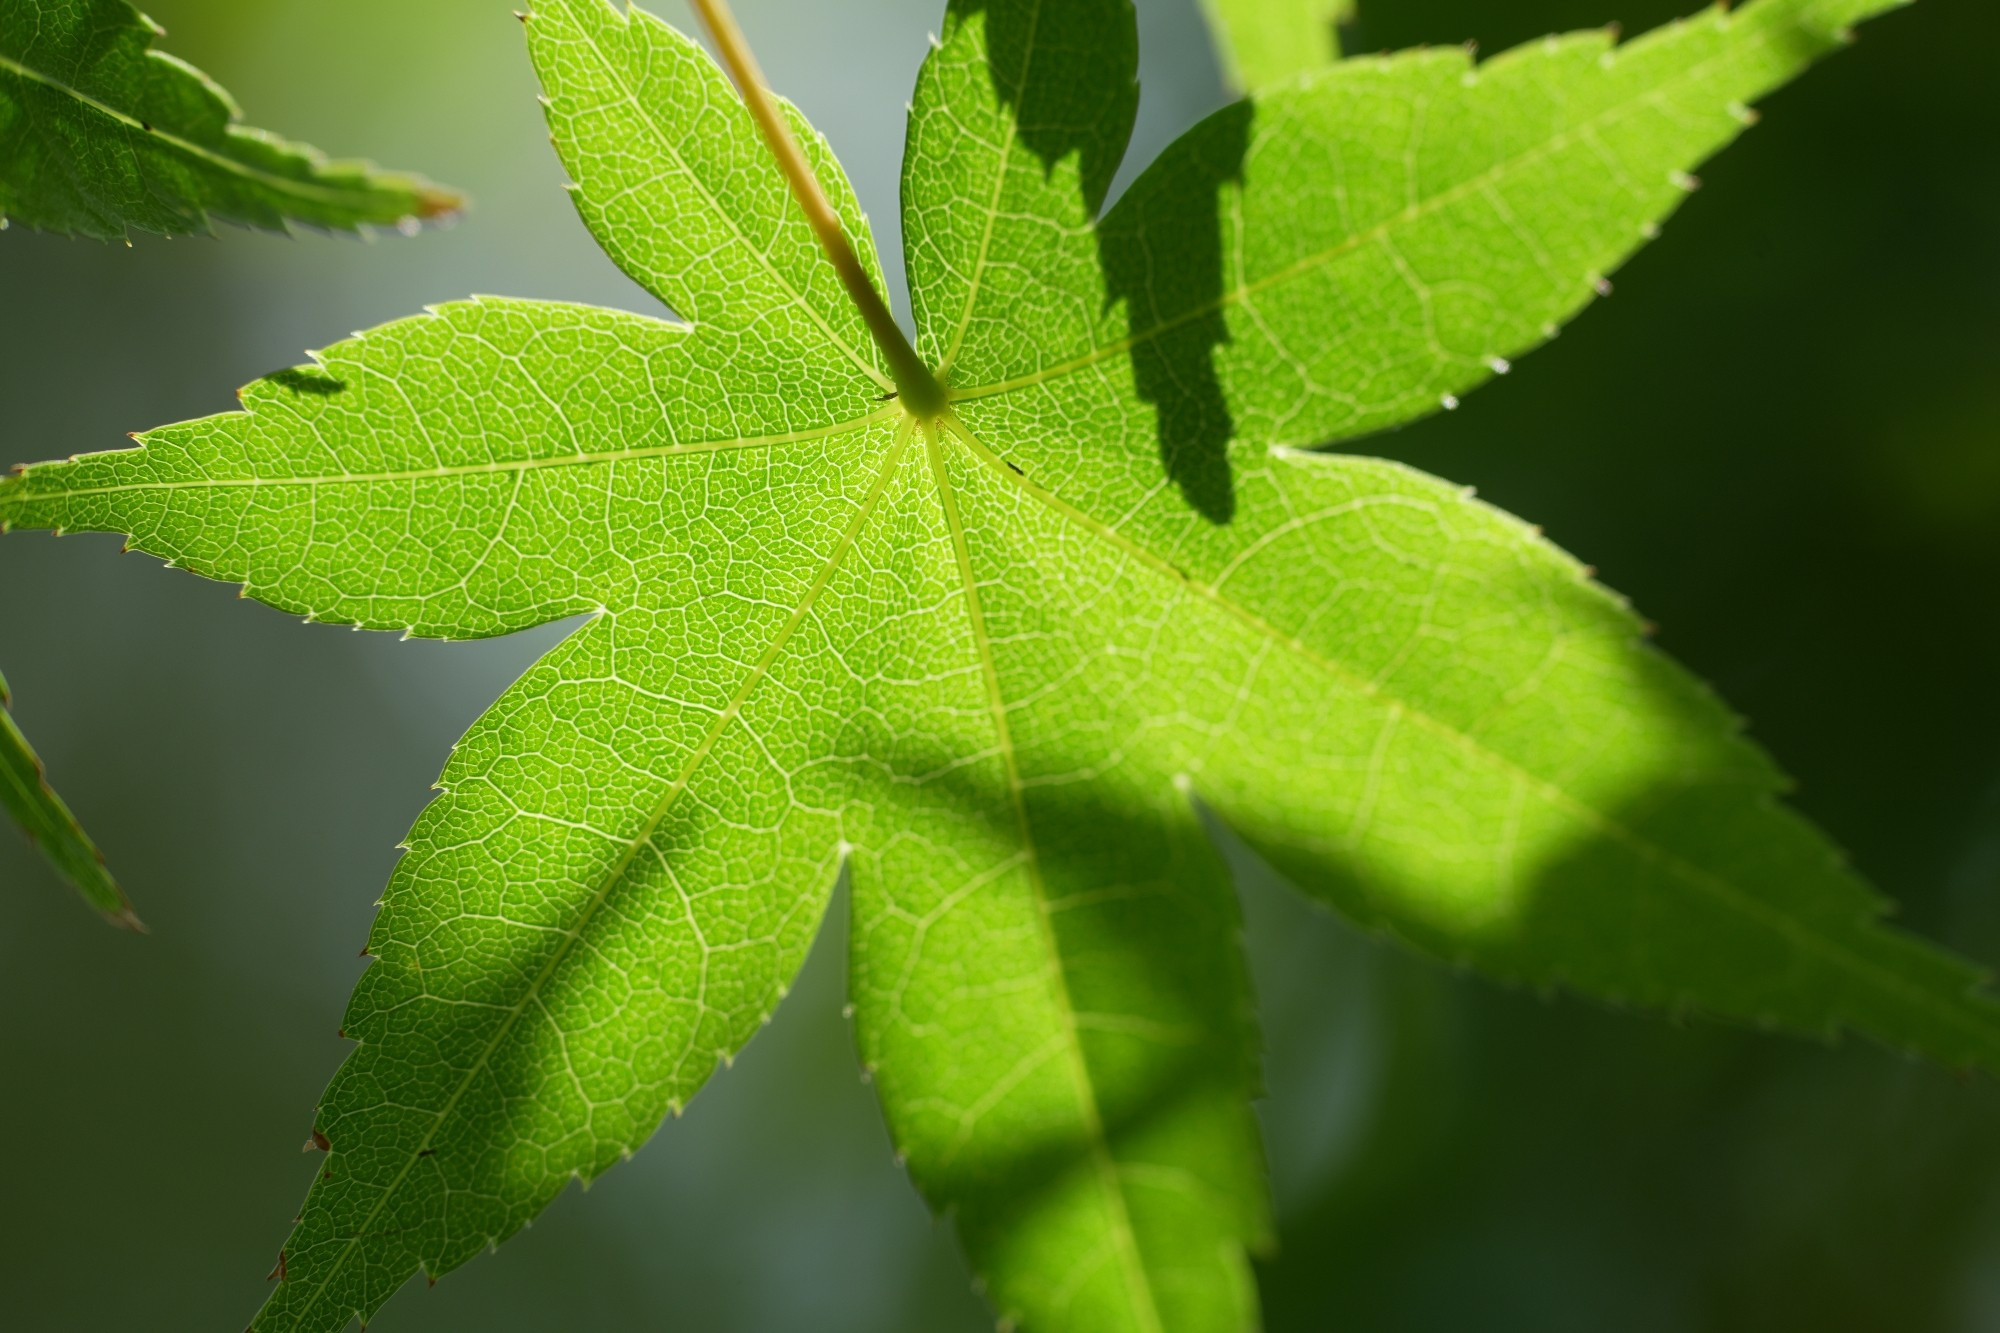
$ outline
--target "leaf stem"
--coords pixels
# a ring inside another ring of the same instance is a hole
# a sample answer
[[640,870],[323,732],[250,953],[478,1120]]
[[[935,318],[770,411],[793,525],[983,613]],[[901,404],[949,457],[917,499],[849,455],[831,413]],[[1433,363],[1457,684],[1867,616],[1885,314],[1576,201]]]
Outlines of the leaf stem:
[[772,97],[752,51],[725,0],[691,0],[721,53],[722,58],[808,221],[889,364],[903,406],[920,419],[936,419],[946,408],[947,394],[910,343],[860,261],[842,225]]

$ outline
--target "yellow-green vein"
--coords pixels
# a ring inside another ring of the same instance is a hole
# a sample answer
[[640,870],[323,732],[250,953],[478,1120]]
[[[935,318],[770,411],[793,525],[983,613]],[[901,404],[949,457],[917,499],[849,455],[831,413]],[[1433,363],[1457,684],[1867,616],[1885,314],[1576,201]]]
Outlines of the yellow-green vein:
[[[1015,142],[1018,122],[1018,109],[1003,100],[1006,111],[1006,127],[1002,139],[993,185],[986,208],[979,249],[968,283],[966,298],[950,344],[936,370],[936,376],[941,383],[945,380],[961,349],[979,297]],[[1037,0],[1029,23],[1016,89],[1025,89],[1032,66],[1035,41],[1042,13],[1042,0]],[[990,46],[990,34],[982,34],[982,39]]]
[[[687,178],[709,207],[764,270],[786,293],[790,300],[818,326],[829,342],[883,389],[894,390],[895,384],[835,331],[823,313],[814,307],[776,268],[761,248],[753,244],[687,163],[679,148],[656,117],[619,73],[616,64],[597,42],[594,36],[586,32],[583,37],[619,86],[626,100],[652,132],[663,152]],[[629,13],[622,20],[627,24],[645,20]]]
[[1094,1085],[1078,1035],[1078,1023],[1027,808],[1001,686],[957,500],[946,469],[935,425],[924,427],[928,459],[951,536],[969,620],[1006,777],[1028,875],[1034,891],[1038,928],[1049,957],[1051,981],[1067,1036],[1064,1045],[1096,1170],[1114,1219],[1114,1241],[1143,1333],[1163,1333],[1163,1327],[1146,1272],[1115,1160],[1111,1152]]
[[[892,402],[861,418],[810,430],[590,453],[364,474],[329,474],[306,477],[267,477],[200,479],[135,483],[57,491],[24,492],[20,480],[0,484],[0,506],[44,500],[55,494],[67,498],[120,493],[233,488],[312,487],[419,481],[462,476],[502,475],[551,468],[598,465],[647,459],[760,448],[831,438],[884,421],[900,411]],[[37,468],[29,467],[20,476],[32,477]]]

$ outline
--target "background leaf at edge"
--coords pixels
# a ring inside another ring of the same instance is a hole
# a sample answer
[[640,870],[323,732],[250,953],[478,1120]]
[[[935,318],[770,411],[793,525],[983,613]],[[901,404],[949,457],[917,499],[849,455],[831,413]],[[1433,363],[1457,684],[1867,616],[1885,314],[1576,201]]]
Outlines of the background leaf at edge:
[[1355,9],[1354,0],[1202,0],[1225,79],[1241,91],[1255,91],[1341,58],[1340,25],[1350,21]]
[[12,220],[44,230],[117,241],[131,228],[170,236],[209,230],[212,217],[274,230],[293,222],[337,231],[448,218],[464,205],[460,196],[417,177],[379,171],[364,163],[327,160],[316,150],[237,123],[240,114],[226,93],[198,70],[150,46],[161,31],[126,0],[83,0],[54,7],[45,0],[0,0],[0,225]]
[[0,676],[0,801],[65,880],[110,923],[134,930],[144,930],[128,899],[107,870],[101,855],[66,805],[45,780],[42,764],[10,715],[11,696],[4,676]]

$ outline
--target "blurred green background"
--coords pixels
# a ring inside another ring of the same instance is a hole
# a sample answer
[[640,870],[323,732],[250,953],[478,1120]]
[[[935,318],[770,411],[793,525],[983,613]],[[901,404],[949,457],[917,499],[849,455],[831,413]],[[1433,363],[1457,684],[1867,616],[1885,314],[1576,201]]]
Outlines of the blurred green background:
[[[1802,784],[1798,800],[1928,935],[1996,964],[2000,959],[2000,221],[2000,10],[1986,0],[1924,0],[1770,103],[1764,125],[1702,173],[1708,183],[1595,309],[1460,411],[1366,446],[1464,482],[1543,525],[1662,625],[1662,645],[1713,681]],[[298,1150],[343,1045],[334,1034],[380,886],[456,735],[559,631],[450,647],[306,626],[97,538],[0,540],[0,650],[22,721],[155,930],[147,939],[113,933],[67,896],[19,838],[0,837],[0,1323],[17,1330],[233,1330],[249,1317],[313,1166]],[[1509,992],[1405,958],[1300,905],[1240,857],[1269,1045],[1268,1133],[1286,1246],[1262,1271],[1272,1331],[2000,1330],[2000,1091],[1863,1047],[1822,1048]],[[231,407],[234,387],[359,328],[474,291],[658,308],[598,255],[563,194],[506,0],[151,0],[172,49],[217,75],[261,125],[469,188],[477,207],[456,229],[376,242],[244,235],[110,248],[14,232],[0,236],[0,465],[120,445],[124,432]],[[932,1224],[899,1172],[844,1030],[835,931],[770,1029],[633,1163],[571,1193],[506,1249],[388,1307],[378,1330],[734,1329],[949,1333],[988,1327],[946,1228]],[[830,134],[893,256],[902,112],[939,0],[739,0],[771,77]],[[1633,33],[1677,12],[1667,0],[1363,0],[1363,49],[1476,39],[1490,52],[1546,31],[1620,20]],[[1193,0],[1142,0],[1145,103],[1133,167],[1224,98]]]

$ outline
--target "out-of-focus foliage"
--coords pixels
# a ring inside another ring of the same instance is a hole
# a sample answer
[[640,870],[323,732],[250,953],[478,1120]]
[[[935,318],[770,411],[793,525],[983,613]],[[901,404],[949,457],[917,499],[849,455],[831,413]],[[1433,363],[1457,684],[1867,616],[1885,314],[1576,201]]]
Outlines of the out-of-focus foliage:
[[1212,26],[1219,59],[1228,75],[1239,87],[1256,89],[1340,58],[1339,26],[1354,14],[1353,0],[1203,0]]
[[[237,124],[238,113],[225,92],[193,67],[149,47],[161,31],[126,0],[0,0],[0,231],[16,220],[39,229],[112,241],[134,229],[171,236],[209,228],[211,217],[272,229],[297,221],[331,229],[414,223],[457,212],[461,198],[414,177],[383,173],[358,163],[327,163],[317,151]],[[11,718],[0,717],[0,805],[4,805],[85,900],[117,924],[138,926],[138,919],[73,814],[41,777],[41,763]]]
[[7,710],[12,699],[4,678],[0,676],[0,807],[4,807],[85,901],[115,924],[137,929],[140,924],[127,899],[106,868],[101,855],[69,809],[44,778],[42,764]]
[[[334,230],[409,224],[450,215],[462,206],[459,196],[412,176],[380,172],[360,162],[329,162],[315,150],[239,124],[237,109],[222,88],[183,61],[150,48],[160,31],[127,0],[0,0],[0,227],[13,220],[45,231],[121,240],[132,230],[172,235],[208,230],[214,218],[270,229],[296,222]],[[356,69],[350,84],[366,87],[368,74]]]

